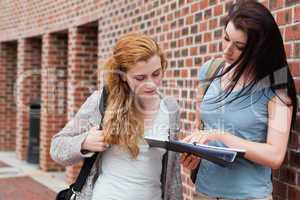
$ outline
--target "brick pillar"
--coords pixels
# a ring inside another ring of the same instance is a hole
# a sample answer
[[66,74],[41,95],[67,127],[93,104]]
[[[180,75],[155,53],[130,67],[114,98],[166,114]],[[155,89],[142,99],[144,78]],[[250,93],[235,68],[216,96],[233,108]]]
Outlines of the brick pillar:
[[16,75],[16,71],[17,43],[15,42],[6,42],[0,44],[0,151],[10,151],[15,150],[16,121],[16,107],[14,93],[14,87]]
[[[69,30],[69,45],[68,56],[69,60],[68,75],[68,85],[67,92],[68,100],[67,104],[68,110],[68,121],[72,118],[89,95],[96,89],[97,79],[97,26],[83,26],[79,27],[74,27]],[[76,177],[79,171],[81,165],[79,164],[67,168],[67,179],[70,183]]]
[[52,136],[56,134],[59,130],[63,128],[66,122],[67,117],[66,112],[67,107],[66,103],[67,99],[67,70],[68,42],[67,33],[62,34],[47,34],[43,37],[42,66],[42,71],[41,106],[41,124],[40,147],[40,165],[41,169],[45,171],[61,170],[64,168],[59,165],[52,160],[50,156],[50,148],[51,140]]
[[2,129],[5,129],[5,122],[6,114],[5,116],[6,106],[6,98],[5,100],[6,94],[5,89],[6,81],[6,77],[5,75],[6,71],[5,52],[6,54],[5,50],[4,46],[5,46],[2,42],[0,45],[0,130],[0,146],[1,150],[4,149],[7,142],[5,138],[6,136],[4,135],[6,135],[5,131],[2,131]]
[[29,114],[30,108],[29,108],[31,101],[40,101],[41,79],[40,81],[41,73],[41,38],[30,38],[28,39],[20,39],[18,46],[18,57],[17,80],[17,97],[16,101],[17,107],[17,120],[16,143],[16,149],[17,157],[22,160],[26,160],[27,158],[29,129]]

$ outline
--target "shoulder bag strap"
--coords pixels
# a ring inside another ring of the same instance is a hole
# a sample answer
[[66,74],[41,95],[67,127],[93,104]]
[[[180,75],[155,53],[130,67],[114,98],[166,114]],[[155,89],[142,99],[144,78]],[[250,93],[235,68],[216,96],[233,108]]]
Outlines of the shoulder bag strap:
[[[75,182],[72,186],[72,191],[75,193],[79,193],[84,185],[90,172],[93,165],[99,153],[95,153],[92,157],[88,158],[85,158],[83,165]],[[100,113],[102,117],[101,116],[100,127],[100,131],[102,128],[102,124],[106,107],[107,97],[108,99],[108,93],[106,88],[104,86],[103,88],[100,101],[99,106]]]

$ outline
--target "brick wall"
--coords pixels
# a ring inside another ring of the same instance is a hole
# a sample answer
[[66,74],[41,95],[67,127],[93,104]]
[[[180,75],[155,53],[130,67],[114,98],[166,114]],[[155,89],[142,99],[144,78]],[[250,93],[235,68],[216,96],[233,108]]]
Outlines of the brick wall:
[[[68,71],[67,98],[67,107],[68,119],[71,119],[78,110],[81,105],[92,92],[96,89],[97,81],[97,51],[98,43],[97,32],[98,30],[97,23],[90,23],[90,24],[83,26],[71,28],[69,31],[68,57],[69,59]],[[70,183],[76,176],[80,168],[81,164],[78,165],[67,167],[67,178]]]
[[15,124],[16,118],[16,108],[14,95],[14,90],[16,74],[17,56],[17,42],[6,42],[1,44],[0,45],[0,67],[1,71],[0,75],[2,84],[0,86],[1,97],[0,102],[0,133],[0,150],[4,151],[15,150],[15,142],[16,122]]
[[67,82],[68,48],[68,37],[67,33],[63,32],[64,33],[48,34],[43,35],[42,65],[42,76],[41,99],[42,103],[41,108],[41,126],[40,149],[40,165],[42,169],[46,171],[60,169],[63,167],[57,165],[50,157],[50,148],[51,140],[52,136],[58,132],[64,126],[67,121]]
[[27,38],[25,39],[19,39],[18,44],[18,54],[17,77],[17,82],[16,89],[17,87],[16,100],[17,117],[16,121],[17,125],[16,138],[16,150],[18,158],[22,160],[26,160],[27,156],[29,139],[29,120],[30,104],[35,101],[40,101],[41,79],[41,47],[42,43],[41,38]]
[[[30,69],[26,64],[29,51],[25,51],[29,37],[43,36],[43,73],[50,70],[57,69],[58,63],[63,62],[61,66],[64,71],[67,62],[67,75],[61,77],[62,81],[66,77],[67,86],[52,92],[53,88],[45,85],[49,80],[49,76],[42,76],[42,105],[56,107],[59,103],[53,99],[65,99],[60,95],[66,93],[65,105],[67,110],[67,120],[72,117],[86,97],[97,85],[101,85],[103,78],[101,74],[97,75],[97,65],[100,72],[105,59],[111,54],[111,50],[117,38],[130,31],[142,31],[154,37],[165,50],[170,65],[164,77],[164,92],[177,97],[182,108],[181,128],[186,135],[193,129],[195,114],[194,89],[197,84],[197,71],[201,64],[212,57],[221,55],[221,43],[223,28],[222,20],[233,1],[228,0],[109,0],[63,1],[29,1],[25,2],[16,1],[0,3],[0,10],[2,14],[0,22],[0,41],[18,40],[18,77],[25,71]],[[297,86],[298,94],[300,91],[299,79],[300,73],[300,0],[261,0],[272,12],[281,30],[284,40],[289,64]],[[300,138],[299,122],[296,130],[292,131],[285,163],[280,170],[274,171],[274,199],[287,199],[292,200],[300,198]],[[60,115],[52,122],[54,115],[45,113],[46,108],[42,108],[42,123],[41,152],[42,157],[41,165],[44,170],[48,170],[57,168],[49,158],[48,153],[50,138],[64,123],[64,116]],[[20,158],[24,158],[24,151],[26,147],[27,121],[28,113],[26,106],[18,105],[18,102],[28,104],[28,86],[26,82],[17,87],[17,152]],[[194,189],[185,170],[183,176],[185,188],[185,199],[191,199]],[[59,32],[62,32],[64,36],[63,43],[67,42],[68,47],[57,47],[59,42],[50,42],[51,38]],[[67,168],[68,180],[73,179],[78,171],[79,166]],[[51,53],[51,45],[64,50]],[[3,112],[3,100],[0,98],[0,112]],[[57,58],[59,54],[66,55],[67,51],[67,56]],[[49,93],[53,95],[51,100],[47,97]],[[55,81],[59,75],[54,73]],[[5,68],[1,65],[1,73]],[[0,74],[0,81],[4,78]],[[50,125],[55,122],[61,124]],[[300,114],[297,121],[300,122]]]

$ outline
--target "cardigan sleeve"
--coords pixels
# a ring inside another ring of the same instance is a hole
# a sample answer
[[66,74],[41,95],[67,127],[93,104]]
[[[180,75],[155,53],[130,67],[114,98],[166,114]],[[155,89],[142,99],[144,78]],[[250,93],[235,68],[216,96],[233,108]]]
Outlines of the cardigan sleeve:
[[101,116],[99,109],[99,102],[102,94],[102,90],[92,93],[82,105],[78,111],[75,115],[65,126],[65,127],[52,137],[51,145],[50,150],[50,154],[53,160],[65,166],[69,165],[73,165],[81,160],[85,157],[89,157],[93,155],[93,152],[89,152],[85,153],[81,151],[81,146],[83,142],[89,133],[90,128],[97,126],[99,127]]
[[[183,200],[183,191],[181,175],[180,154],[175,152],[169,151],[168,154],[167,170],[166,175],[166,186],[164,187],[165,191],[164,200]],[[180,130],[180,109],[179,105],[177,101],[174,97],[168,97],[166,100],[168,107],[170,119],[170,123],[169,121],[171,133],[170,138],[177,140],[176,135]]]

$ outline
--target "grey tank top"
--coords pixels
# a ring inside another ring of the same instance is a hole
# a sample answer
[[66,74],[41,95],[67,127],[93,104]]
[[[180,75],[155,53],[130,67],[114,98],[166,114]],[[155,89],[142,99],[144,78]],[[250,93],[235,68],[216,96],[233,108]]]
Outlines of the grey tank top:
[[[166,150],[155,148],[149,148],[148,144],[143,141],[139,143],[140,152],[137,158],[133,159],[129,153],[125,150],[116,145],[113,145],[103,153],[101,165],[102,171],[95,184],[93,191],[92,200],[130,200],[134,199],[153,200],[161,200],[161,185],[160,178],[162,167],[162,157]],[[151,129],[145,131],[144,136],[154,137],[164,139],[168,139],[169,117],[165,104],[161,100],[159,112],[156,115]]]

